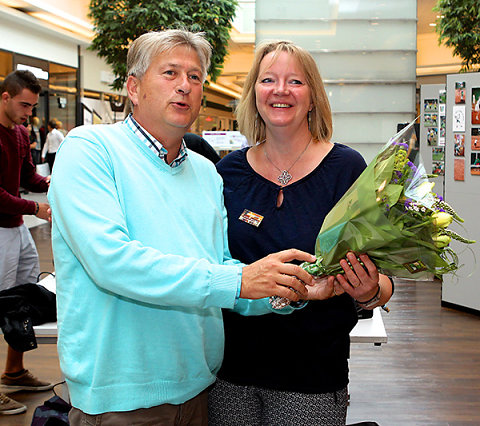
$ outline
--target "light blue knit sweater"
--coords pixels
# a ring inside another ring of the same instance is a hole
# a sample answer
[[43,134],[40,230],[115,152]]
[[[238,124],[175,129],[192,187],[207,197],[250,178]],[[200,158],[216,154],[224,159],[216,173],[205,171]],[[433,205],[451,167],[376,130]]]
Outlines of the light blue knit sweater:
[[[52,234],[57,283],[58,325],[59,329],[58,346],[61,367],[67,380],[73,405],[90,414],[112,411],[124,411],[166,403],[179,404],[197,395],[214,381],[222,360],[224,339],[221,308],[233,308],[242,265],[231,259],[227,244],[226,213],[223,205],[222,182],[212,163],[190,150],[187,160],[173,169],[157,157],[124,123],[112,125],[82,126],[71,131],[58,151],[48,196],[53,212]],[[234,308],[244,314],[260,314],[269,311],[266,300],[252,302],[241,300]]]

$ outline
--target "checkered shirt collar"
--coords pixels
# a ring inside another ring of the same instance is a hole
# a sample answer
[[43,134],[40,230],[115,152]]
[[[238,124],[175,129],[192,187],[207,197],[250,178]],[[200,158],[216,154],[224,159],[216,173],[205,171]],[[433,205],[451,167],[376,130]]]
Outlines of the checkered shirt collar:
[[[150,149],[161,159],[166,162],[167,160],[167,154],[168,152],[162,144],[157,140],[147,131],[134,119],[132,114],[130,113],[124,121],[124,122],[147,146]],[[170,165],[173,168],[179,166],[187,158],[187,154],[186,145],[182,138],[182,141],[178,156]]]

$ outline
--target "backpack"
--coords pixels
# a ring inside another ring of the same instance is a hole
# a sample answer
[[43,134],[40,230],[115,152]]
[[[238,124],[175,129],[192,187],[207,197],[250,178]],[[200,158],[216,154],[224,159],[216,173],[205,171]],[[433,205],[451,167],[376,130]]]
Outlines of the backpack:
[[33,415],[31,426],[62,426],[69,425],[68,414],[71,408],[71,405],[58,396],[56,395],[44,402],[44,404],[36,408]]

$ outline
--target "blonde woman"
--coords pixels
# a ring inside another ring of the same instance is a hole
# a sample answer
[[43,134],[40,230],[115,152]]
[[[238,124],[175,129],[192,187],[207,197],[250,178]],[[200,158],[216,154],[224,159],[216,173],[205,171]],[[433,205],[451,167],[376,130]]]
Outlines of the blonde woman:
[[[309,53],[289,42],[266,42],[257,48],[253,66],[247,77],[242,98],[237,111],[238,126],[252,146],[233,152],[216,165],[224,180],[224,196],[229,219],[228,228],[230,250],[233,256],[247,263],[284,248],[294,247],[313,254],[316,237],[326,215],[361,173],[366,165],[360,154],[344,145],[331,142],[332,118],[329,103],[317,66]],[[344,260],[340,261],[346,274],[322,280],[309,294],[309,303],[289,316],[270,315],[246,318],[229,311],[224,312],[225,334],[225,358],[209,400],[209,420],[211,425],[343,425],[346,419],[349,345],[349,333],[358,321],[354,299],[370,310],[387,302],[393,292],[391,280],[379,272],[367,256],[359,255],[365,266],[361,266],[353,254],[346,255],[353,265],[353,271]],[[255,213],[258,219],[255,224],[241,219],[245,210]]]

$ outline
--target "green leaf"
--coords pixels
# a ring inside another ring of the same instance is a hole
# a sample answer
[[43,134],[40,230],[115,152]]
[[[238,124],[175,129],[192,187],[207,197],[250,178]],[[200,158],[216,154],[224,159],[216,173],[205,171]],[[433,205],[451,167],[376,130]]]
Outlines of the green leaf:
[[385,188],[384,193],[387,198],[387,204],[391,206],[397,203],[398,200],[401,195],[403,190],[403,185],[390,184]]
[[476,0],[439,0],[433,11],[442,17],[437,20],[436,30],[439,35],[439,44],[444,44],[448,47],[451,47],[454,55],[459,56],[462,60],[462,71],[470,71],[480,64],[480,56],[479,52],[480,40],[480,1]]

